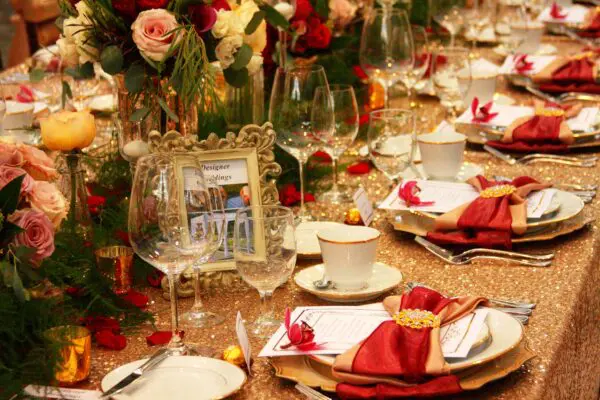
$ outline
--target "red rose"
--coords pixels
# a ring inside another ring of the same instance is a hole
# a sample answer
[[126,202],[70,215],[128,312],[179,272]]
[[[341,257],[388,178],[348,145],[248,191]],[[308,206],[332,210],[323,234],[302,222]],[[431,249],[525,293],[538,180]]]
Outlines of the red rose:
[[[287,184],[282,187],[279,191],[279,197],[280,201],[283,206],[292,206],[297,203],[299,203],[301,199],[300,193],[293,184]],[[305,193],[304,198],[305,202],[314,202],[315,200],[314,196],[309,193]]]
[[169,4],[169,0],[135,0],[137,7],[142,10],[167,8],[165,7]]
[[134,19],[137,15],[135,0],[112,0],[112,5],[115,10],[120,14],[128,17]]
[[296,10],[293,19],[296,20],[304,20],[308,19],[309,16],[314,13],[314,10],[309,0],[297,0],[296,5]]
[[218,11],[221,10],[229,10],[231,9],[227,0],[213,0],[211,4],[211,7]]
[[198,34],[200,34],[209,31],[213,27],[217,20],[217,10],[210,6],[202,4],[192,5],[188,7],[189,17],[193,24]]
[[[305,36],[308,47],[312,49],[325,49],[329,46],[331,38],[331,33],[328,27],[324,24],[319,21],[318,25],[314,25],[309,21],[309,28],[307,33]],[[313,21],[319,18],[311,18]]]
[[99,214],[100,209],[105,205],[106,199],[102,196],[97,196],[92,195],[88,196],[87,201],[88,207],[91,214],[95,215]]

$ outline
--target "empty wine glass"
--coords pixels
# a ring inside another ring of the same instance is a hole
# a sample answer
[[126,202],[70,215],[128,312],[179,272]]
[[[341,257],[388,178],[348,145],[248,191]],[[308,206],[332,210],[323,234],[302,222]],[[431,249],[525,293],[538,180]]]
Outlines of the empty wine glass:
[[411,102],[413,91],[412,90],[416,85],[424,76],[430,64],[431,58],[431,53],[429,47],[428,39],[426,29],[417,25],[411,25],[414,51],[414,66],[401,76],[401,80],[407,90],[407,96],[411,108],[416,107],[416,105]]
[[281,321],[274,318],[271,301],[274,290],[288,280],[292,273],[296,262],[296,244],[294,230],[294,220],[292,211],[288,208],[279,206],[253,206],[241,209],[236,212],[234,234],[234,254],[237,270],[243,280],[253,287],[258,290],[261,299],[262,309],[261,315],[251,326],[252,332],[259,337],[269,337],[280,326]]
[[462,28],[464,24],[463,11],[459,8],[455,6],[448,9],[443,10],[435,15],[434,14],[434,19],[436,22],[450,33],[450,46],[455,46],[455,38]]
[[[185,191],[185,196],[191,196],[188,206],[188,212],[191,236],[192,240],[199,243],[204,242],[206,246],[202,256],[193,264],[194,272],[195,300],[191,310],[184,314],[182,318],[186,325],[196,327],[208,327],[220,324],[225,320],[222,316],[204,309],[201,298],[201,283],[200,276],[203,264],[207,263],[222,244],[225,231],[224,225],[226,221],[223,202],[220,188],[212,182],[205,190]],[[213,349],[205,349],[202,355],[210,356],[214,353]]]
[[[269,119],[272,123],[277,134],[277,144],[283,149],[297,159],[299,164],[301,201],[300,211],[298,217],[300,221],[309,221],[313,219],[306,211],[304,201],[304,177],[303,168],[309,157],[317,148],[320,143],[315,136],[315,131],[329,129],[321,126],[315,127],[312,118],[314,97],[318,87],[325,87],[327,91],[329,86],[325,72],[322,66],[318,65],[292,67],[287,69],[278,68],[276,73],[271,95],[269,111]],[[322,111],[325,116],[328,112],[331,117],[328,123],[326,119],[322,122],[332,124],[333,118],[333,107],[330,101]]]
[[383,172],[386,177],[395,183],[400,177],[404,171],[412,165],[415,151],[415,116],[413,111],[402,109],[381,109],[370,113],[370,119],[368,131],[368,145],[370,158],[376,168]]
[[464,47],[447,47],[439,49],[434,60],[432,71],[433,81],[442,106],[451,114],[451,118],[455,120],[457,111],[465,109],[464,98],[470,87],[471,81],[469,50]]
[[201,203],[206,190],[202,167],[193,153],[156,153],[142,157],[138,161],[130,199],[128,223],[129,237],[133,249],[140,258],[167,275],[169,283],[171,310],[171,322],[172,338],[167,346],[173,354],[190,354],[194,351],[184,344],[178,325],[177,295],[175,287],[179,274],[212,251],[212,247],[204,237],[193,230],[194,221],[187,212]]
[[359,56],[360,64],[370,79],[377,82],[383,86],[385,108],[389,106],[389,88],[401,79],[403,75],[414,67],[414,52],[412,35],[409,21],[405,11],[396,9],[390,10],[372,9],[366,17],[362,31]]
[[[330,85],[330,91],[325,87],[318,88],[315,95],[315,105],[313,109],[313,121],[322,120],[314,124],[322,128],[315,131],[317,136],[324,144],[322,148],[331,156],[332,160],[334,177],[332,189],[320,195],[320,200],[333,203],[350,202],[351,198],[347,191],[338,184],[338,173],[337,169],[339,157],[344,153],[356,138],[359,128],[359,111],[353,87],[349,85]],[[333,113],[329,112],[329,102],[333,102]],[[329,129],[329,123],[333,123],[333,129]]]

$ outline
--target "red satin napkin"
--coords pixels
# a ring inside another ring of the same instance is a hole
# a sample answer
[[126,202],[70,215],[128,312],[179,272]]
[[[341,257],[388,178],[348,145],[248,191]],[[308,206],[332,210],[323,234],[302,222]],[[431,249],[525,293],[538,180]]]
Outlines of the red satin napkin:
[[600,13],[596,9],[592,9],[589,13],[588,22],[583,30],[578,32],[579,36],[586,37],[590,37],[595,38],[600,37]]
[[562,58],[558,58],[541,71],[531,77],[537,84],[539,89],[547,92],[558,93],[574,91],[575,92],[600,93],[600,85],[596,83],[597,68],[595,66],[595,60],[596,56],[592,51],[566,59]]
[[[460,206],[436,219],[435,231],[427,233],[427,239],[438,244],[451,244],[467,246],[494,247],[511,248],[513,234],[523,234],[526,230],[526,205],[525,198],[532,190],[539,190],[549,186],[538,182],[530,177],[524,176],[516,178],[510,182],[500,182],[489,180],[482,176],[478,176],[468,181],[482,194],[470,204]],[[493,187],[497,187],[495,194],[494,191]],[[502,188],[507,190],[498,190]]]
[[[440,326],[453,322],[470,312],[479,304],[485,301],[485,298],[469,297],[449,298],[429,288],[419,287],[401,296],[390,296],[383,301],[385,309],[396,318],[406,313],[402,318],[384,322],[367,338],[363,342],[337,357],[333,367],[333,374],[344,383],[337,384],[336,391],[341,399],[391,399],[407,397],[425,397],[455,394],[463,391],[458,377],[450,374],[448,365],[443,358],[440,341]],[[433,322],[421,326],[410,323],[417,320],[421,322],[428,319]]]

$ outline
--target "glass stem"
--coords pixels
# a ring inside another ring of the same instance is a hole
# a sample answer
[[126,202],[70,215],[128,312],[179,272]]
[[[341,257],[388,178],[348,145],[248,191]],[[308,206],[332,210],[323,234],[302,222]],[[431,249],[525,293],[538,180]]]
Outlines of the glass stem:
[[200,276],[201,273],[199,269],[195,269],[197,270],[194,270],[194,288],[195,294],[194,303],[192,307],[192,311],[195,312],[202,312],[203,309],[203,305],[201,296],[202,292],[202,288]]
[[261,302],[261,314],[259,320],[273,319],[274,316],[272,299],[273,291],[259,291]]
[[450,43],[450,47],[454,47],[455,41],[455,34],[453,33],[451,33]]
[[386,82],[381,86],[383,86],[384,100],[384,106],[386,109],[389,108],[389,87],[387,82]]
[[300,187],[300,202],[301,200],[299,216],[301,217],[305,216],[306,210],[305,211],[304,194],[304,173],[303,162],[299,160],[299,165]]
[[70,195],[69,216],[69,223],[71,231],[74,235],[75,232],[76,225],[75,218],[76,211],[77,193],[77,179],[78,161],[79,163],[78,155],[74,153],[67,154],[67,165],[69,170],[70,178],[70,183],[71,191]]
[[178,298],[176,290],[176,283],[178,278],[178,274],[169,274],[168,277],[170,295],[171,315],[171,325],[172,337],[167,347],[175,349],[182,347],[183,345],[178,326]]
[[287,53],[287,35],[285,31],[280,28],[278,28],[279,38],[279,64],[281,67],[285,67],[286,63]]
[[333,186],[332,190],[335,192],[339,191],[338,190],[338,161],[337,157],[332,157],[332,161],[333,175],[334,179],[333,180]]

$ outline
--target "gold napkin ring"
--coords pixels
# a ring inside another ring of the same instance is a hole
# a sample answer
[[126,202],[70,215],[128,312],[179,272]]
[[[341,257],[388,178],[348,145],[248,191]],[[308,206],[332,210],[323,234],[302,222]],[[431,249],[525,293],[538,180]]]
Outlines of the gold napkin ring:
[[491,198],[502,197],[513,193],[518,189],[512,185],[498,185],[487,188],[480,193],[480,197],[485,198]]
[[399,325],[415,329],[430,328],[435,328],[439,327],[441,322],[440,318],[429,311],[417,309],[403,309],[393,316],[394,321]]

